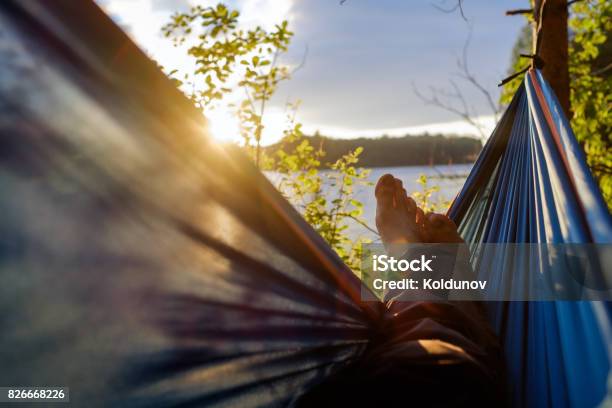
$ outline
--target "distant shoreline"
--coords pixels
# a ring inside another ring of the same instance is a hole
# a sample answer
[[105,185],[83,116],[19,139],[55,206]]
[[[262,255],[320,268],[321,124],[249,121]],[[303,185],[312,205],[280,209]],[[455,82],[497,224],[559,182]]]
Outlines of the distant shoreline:
[[[321,147],[326,153],[321,167],[327,167],[327,163],[332,163],[344,154],[362,146],[363,151],[359,158],[359,167],[377,168],[386,167],[427,166],[437,166],[453,164],[472,164],[482,149],[482,144],[480,140],[472,137],[458,136],[434,135],[425,134],[418,136],[390,137],[384,136],[376,138],[338,139],[318,135],[306,137],[315,148]],[[269,155],[273,155],[283,142],[264,147],[264,151]],[[286,145],[292,147],[291,142]]]
[[[446,170],[445,167],[450,167],[458,165],[470,165],[474,163],[472,162],[468,163],[445,164],[423,165],[412,165],[390,166],[359,166],[367,169],[376,170],[389,169],[389,173],[393,173],[395,170],[403,168],[414,168],[423,169],[424,167],[429,168],[438,168],[435,170]],[[432,174],[428,175],[428,178],[435,179],[466,179],[469,175],[469,171],[453,172],[449,172],[439,171],[438,174]],[[322,171],[326,171],[330,169],[322,169]]]

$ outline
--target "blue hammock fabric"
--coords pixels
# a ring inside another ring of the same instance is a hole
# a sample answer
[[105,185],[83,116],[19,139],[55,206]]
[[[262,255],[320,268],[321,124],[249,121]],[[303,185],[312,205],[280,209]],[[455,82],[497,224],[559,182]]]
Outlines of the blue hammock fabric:
[[[284,406],[294,404],[305,392],[361,358],[379,334],[387,310],[381,302],[361,302],[361,282],[239,150],[209,142],[204,118],[174,85],[92,1],[54,1],[0,1],[0,281],[0,385],[41,386],[68,386],[73,406]],[[610,242],[610,220],[570,130],[540,73],[530,73],[484,150],[450,212],[469,242]],[[603,399],[610,362],[610,307],[605,303],[493,303],[488,309],[507,351],[516,405],[545,406],[549,405],[592,406]]]
[[[470,243],[612,243],[612,221],[608,210],[588,169],[582,152],[552,90],[538,70],[530,70],[523,83],[485,146],[465,184],[449,210],[449,215],[457,224],[464,239]],[[488,309],[491,320],[502,341],[513,386],[513,403],[517,406],[591,407],[599,404],[606,395],[612,355],[611,306],[606,302],[507,302],[489,304]],[[491,276],[493,282],[502,280],[503,276]],[[513,280],[528,279],[524,276],[513,276]]]

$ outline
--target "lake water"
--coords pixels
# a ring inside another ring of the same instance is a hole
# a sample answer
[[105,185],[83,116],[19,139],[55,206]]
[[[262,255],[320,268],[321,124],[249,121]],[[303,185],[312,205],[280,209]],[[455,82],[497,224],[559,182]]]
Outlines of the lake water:
[[[421,190],[421,186],[416,182],[421,174],[425,174],[428,178],[428,183],[430,186],[437,185],[440,187],[440,191],[432,196],[432,200],[436,202],[439,197],[451,201],[459,191],[472,167],[472,164],[464,164],[462,165],[422,166],[384,167],[370,169],[370,174],[367,180],[375,183],[384,174],[389,173],[402,180],[404,186],[409,193]],[[374,194],[374,185],[369,186],[355,186],[355,198],[364,204],[364,208],[363,217],[369,226],[375,228],[376,200]],[[349,224],[348,234],[354,238],[362,236],[375,240],[377,236],[357,223],[348,220]],[[275,179],[274,175],[267,174],[271,179]]]

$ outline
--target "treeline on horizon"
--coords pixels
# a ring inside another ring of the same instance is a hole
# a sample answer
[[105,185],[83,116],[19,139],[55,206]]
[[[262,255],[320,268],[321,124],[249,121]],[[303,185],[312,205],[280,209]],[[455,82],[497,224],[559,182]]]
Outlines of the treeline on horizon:
[[[425,134],[416,136],[408,135],[401,137],[394,137],[384,136],[377,138],[336,139],[316,134],[312,136],[306,136],[315,148],[321,147],[326,154],[322,161],[324,166],[335,161],[348,152],[362,146],[363,151],[359,157],[359,166],[366,167],[383,167],[456,164],[473,163],[483,147],[481,141],[473,137]],[[273,155],[283,141],[264,148],[267,155]],[[291,142],[284,145],[293,147]]]

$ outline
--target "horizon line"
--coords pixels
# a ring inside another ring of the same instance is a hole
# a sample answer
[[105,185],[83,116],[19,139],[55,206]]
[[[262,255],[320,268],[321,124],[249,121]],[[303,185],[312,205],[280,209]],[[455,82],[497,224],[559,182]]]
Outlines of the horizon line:
[[[421,125],[417,125],[391,128],[365,129],[359,130],[340,127],[320,125],[303,125],[303,133],[313,135],[317,132],[322,135],[332,138],[341,139],[374,138],[385,137],[421,136],[425,134],[436,135],[465,136],[482,139],[478,134],[478,130],[472,125],[463,120],[456,120],[447,122],[438,122]],[[493,130],[496,124],[495,119],[493,115],[483,115],[473,118],[480,126],[483,133],[488,136]]]

